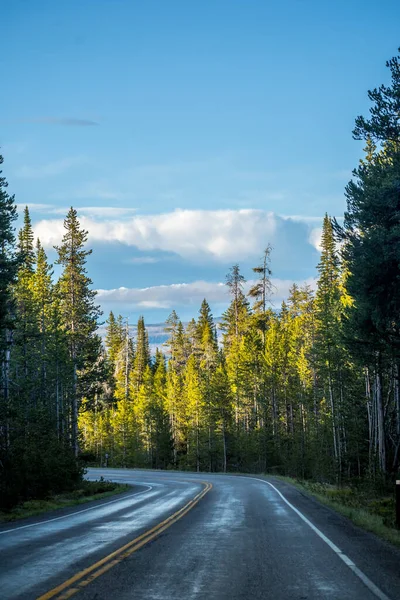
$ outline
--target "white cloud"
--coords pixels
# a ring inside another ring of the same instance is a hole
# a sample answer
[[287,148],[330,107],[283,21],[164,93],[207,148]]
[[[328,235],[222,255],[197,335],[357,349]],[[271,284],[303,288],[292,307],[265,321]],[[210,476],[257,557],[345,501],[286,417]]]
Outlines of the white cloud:
[[70,157],[42,165],[38,165],[34,166],[24,165],[15,170],[15,174],[17,177],[29,179],[37,179],[55,176],[63,173],[75,166],[78,166],[87,163],[87,159],[81,156]]
[[311,230],[309,234],[309,241],[319,252],[322,250],[321,245],[322,231],[322,227],[316,227]]
[[153,300],[141,300],[137,305],[138,307],[148,309],[157,309],[170,308],[170,302],[166,301],[165,302],[161,301]]
[[318,216],[296,215],[281,215],[282,218],[286,220],[291,220],[297,222],[303,222],[309,224],[316,223],[322,223],[324,217]]
[[[190,305],[199,306],[204,298],[212,305],[226,306],[230,300],[227,286],[220,282],[196,281],[191,283],[179,283],[141,288],[129,288],[123,287],[107,290],[102,289],[98,290],[97,300],[104,306],[111,307],[121,307],[125,309],[151,309],[155,308],[170,309]],[[294,282],[290,280],[285,280],[273,278],[272,283],[274,287],[272,306],[279,306],[282,301],[288,297],[290,289]],[[295,282],[300,286],[306,284],[315,289],[315,279],[310,278],[306,280]],[[255,281],[247,281],[245,287],[245,293]]]
[[[152,215],[138,215],[123,219],[111,219],[106,221],[83,215],[80,220],[83,227],[89,231],[90,242],[116,242],[135,247],[143,251],[162,251],[175,253],[186,258],[212,258],[223,261],[231,261],[259,255],[263,248],[269,243],[273,244],[279,229],[287,220],[271,212],[252,209],[230,210],[178,210],[168,213]],[[35,233],[46,247],[59,243],[63,232],[63,221],[56,219],[38,221],[35,227]],[[299,223],[298,227],[306,227]]]
[[99,289],[97,298],[100,303],[113,304],[120,304],[128,306],[148,308],[171,308],[174,306],[178,306],[190,304],[199,304],[206,296],[209,302],[216,303],[223,303],[227,301],[228,297],[228,291],[226,286],[222,283],[216,283],[204,281],[197,281],[192,283],[178,283],[167,285],[162,285],[143,288],[130,288],[122,287],[109,290]]
[[63,220],[61,219],[51,219],[40,221],[34,228],[34,232],[35,238],[40,238],[41,244],[45,247],[51,247],[55,245],[55,244],[59,244],[65,232]]

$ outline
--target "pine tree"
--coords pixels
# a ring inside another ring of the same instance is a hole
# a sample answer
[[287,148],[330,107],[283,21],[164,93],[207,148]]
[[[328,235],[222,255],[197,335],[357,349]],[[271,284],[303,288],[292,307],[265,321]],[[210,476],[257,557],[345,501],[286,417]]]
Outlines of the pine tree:
[[169,416],[167,410],[167,391],[166,387],[167,377],[165,358],[163,354],[157,348],[153,366],[154,376],[153,381],[152,404],[152,409],[154,417],[153,438],[152,444],[153,448],[153,468],[166,468],[172,464],[173,458],[173,442],[171,432]]
[[216,433],[220,435],[222,446],[222,453],[221,468],[224,473],[228,468],[228,454],[229,450],[228,445],[229,433],[231,429],[232,413],[232,404],[233,400],[228,376],[226,372],[225,365],[221,359],[218,365],[212,375],[210,385],[212,393],[212,399],[215,416]]
[[[3,353],[9,350],[10,340],[6,338],[6,330],[10,323],[10,286],[15,279],[18,263],[15,251],[15,238],[13,224],[17,217],[17,212],[14,200],[14,196],[10,196],[7,192],[7,188],[8,184],[5,178],[1,176],[2,172],[0,169],[0,262],[1,266],[0,273],[0,318],[1,340],[1,348]],[[3,396],[6,391],[4,380],[3,382]],[[0,154],[0,166],[3,162],[3,158]],[[3,355],[2,359],[4,362],[5,358]]]
[[229,271],[226,277],[226,284],[232,297],[232,307],[233,311],[234,323],[234,333],[237,338],[239,334],[239,329],[240,309],[244,299],[243,292],[243,286],[245,282],[244,276],[240,273],[240,269],[238,264],[234,264]]
[[[199,313],[199,317],[196,326],[196,347],[195,352],[197,359],[195,366],[199,372],[200,398],[199,402],[204,405],[205,420],[204,424],[207,428],[208,464],[208,468],[211,472],[214,468],[215,457],[216,453],[215,448],[215,442],[216,416],[214,408],[211,381],[213,372],[214,372],[218,362],[218,343],[216,333],[216,329],[212,313],[208,302],[204,298]],[[199,436],[197,433],[196,445],[198,448]]]
[[216,329],[211,309],[206,299],[204,299],[199,312],[199,316],[195,328],[195,334],[197,351],[199,354],[202,368],[209,368],[216,363],[218,348],[215,335]]
[[118,315],[117,319],[115,319],[114,312],[110,311],[108,320],[106,321],[107,325],[106,330],[105,343],[108,355],[108,357],[114,371],[115,371],[116,361],[119,352],[123,343],[124,339],[124,333],[123,329],[122,316]]
[[136,422],[138,429],[141,446],[143,450],[143,465],[152,467],[154,458],[155,449],[153,444],[154,440],[154,429],[157,425],[155,417],[155,413],[153,403],[153,374],[150,366],[148,363],[144,368],[141,374],[139,387],[136,394],[134,406]]
[[167,346],[171,353],[175,343],[175,337],[176,339],[178,325],[180,321],[178,315],[174,309],[167,319],[165,324],[164,331],[169,334],[169,339],[165,342],[165,346]]
[[139,437],[139,432],[133,403],[130,398],[124,397],[118,401],[117,405],[114,409],[111,416],[110,421],[113,433],[113,446],[114,444],[113,459],[114,463],[118,466],[126,467],[131,466],[138,466],[140,459],[139,457],[141,449]]
[[325,214],[323,225],[321,244],[322,251],[320,261],[317,267],[319,276],[315,302],[317,325],[316,351],[320,365],[321,379],[323,386],[323,393],[329,404],[333,443],[333,451],[337,473],[339,478],[342,472],[343,452],[343,433],[340,421],[339,399],[341,395],[340,372],[339,366],[342,362],[340,338],[340,323],[342,308],[341,301],[339,261],[333,231],[332,220]]
[[373,105],[370,109],[370,119],[366,119],[362,116],[357,117],[353,134],[354,139],[358,140],[367,139],[379,144],[390,145],[396,153],[400,150],[400,125],[399,121],[400,105],[400,56],[396,56],[386,62],[386,66],[390,69],[391,79],[391,86],[382,85],[378,88],[368,92],[368,96]]
[[[12,341],[12,332],[10,328],[12,324],[11,315],[11,285],[15,279],[17,271],[18,263],[15,251],[15,238],[13,224],[17,217],[16,207],[14,201],[14,196],[10,196],[7,192],[8,183],[2,175],[2,171],[0,170],[0,285],[0,344],[2,371],[1,381],[2,385],[2,391],[1,412],[0,416],[1,422],[6,424],[2,429],[3,434],[1,444],[4,449],[7,445],[8,430],[7,419],[7,415],[9,396],[9,366]],[[0,167],[3,162],[3,158],[0,154]]]
[[150,354],[148,338],[148,334],[146,330],[143,317],[139,317],[137,325],[135,349],[135,356],[133,366],[132,379],[132,383],[134,394],[137,394],[143,382],[146,369],[150,364]]
[[57,263],[63,267],[63,271],[57,285],[57,292],[59,296],[62,319],[69,343],[69,349],[73,367],[73,377],[71,407],[71,434],[72,446],[77,457],[78,451],[78,432],[77,425],[79,404],[81,400],[78,394],[79,373],[85,366],[97,326],[97,320],[101,313],[98,306],[94,304],[96,293],[91,287],[92,282],[88,275],[85,267],[87,258],[93,251],[84,249],[88,236],[88,232],[80,228],[76,210],[71,207],[64,222],[65,233],[60,246],[56,248],[58,255]]
[[40,397],[44,403],[46,396],[49,392],[47,384],[48,378],[48,366],[54,357],[51,354],[51,307],[54,300],[54,286],[52,280],[53,273],[51,264],[49,265],[45,251],[41,245],[39,240],[37,240],[35,261],[36,265],[36,270],[32,278],[33,297],[37,312],[39,336],[39,365]]
[[35,263],[34,240],[34,235],[33,231],[28,207],[26,206],[24,210],[24,217],[23,228],[19,231],[18,240],[18,251],[20,255],[20,261],[24,268],[32,272],[34,268]]
[[119,350],[115,357],[115,366],[114,370],[115,386],[115,390],[114,394],[117,401],[124,399],[127,400],[132,400],[132,372],[134,360],[134,352],[133,341],[129,334],[129,324],[128,319],[126,319],[123,334],[123,340],[118,342]]
[[201,428],[203,419],[204,407],[205,409],[200,376],[195,356],[193,353],[189,358],[185,369],[184,386],[186,415],[186,426],[188,465],[198,472],[200,471],[200,467],[202,455],[201,448]]
[[190,352],[199,353],[199,342],[198,327],[195,318],[192,318],[187,325],[185,333],[186,335],[188,346]]
[[223,336],[226,358],[226,368],[230,383],[232,392],[235,399],[234,404],[235,423],[238,435],[244,424],[242,403],[243,399],[239,369],[239,358],[243,337],[250,324],[250,311],[249,304],[242,290],[244,282],[244,277],[242,276],[238,265],[234,265],[230,270],[227,276],[227,285],[232,297],[232,300],[227,310],[223,313],[220,327],[224,334]]
[[[346,310],[345,332],[347,346],[358,362],[365,365],[368,418],[370,435],[369,454],[370,468],[373,473],[376,463],[381,473],[386,473],[389,463],[395,471],[400,463],[400,408],[399,393],[400,331],[399,251],[400,237],[400,126],[399,122],[400,102],[400,55],[387,62],[391,77],[391,84],[367,92],[372,104],[369,119],[359,116],[356,120],[353,138],[366,141],[365,158],[353,173],[354,177],[346,187],[347,208],[343,228],[335,223],[335,229],[342,241],[342,256],[347,269],[346,286],[353,303]],[[388,399],[384,401],[384,385],[388,387]],[[394,397],[390,393],[391,388],[396,391]]]
[[262,334],[264,347],[265,345],[265,332],[267,325],[267,304],[271,295],[272,287],[271,278],[272,272],[270,266],[270,256],[272,249],[270,245],[268,245],[264,252],[261,264],[253,268],[253,272],[260,276],[259,277],[258,281],[252,285],[248,292],[248,296],[254,299],[253,312],[256,319],[256,324]]
[[15,345],[14,362],[23,368],[16,368],[16,382],[20,391],[20,399],[27,405],[31,405],[36,402],[36,388],[33,375],[36,369],[37,355],[38,351],[37,342],[39,335],[39,321],[38,308],[34,296],[34,270],[36,259],[33,244],[34,237],[29,214],[27,206],[24,212],[24,225],[19,234],[18,250],[20,264],[17,275],[17,280],[14,287],[15,316],[14,341]]
[[185,418],[184,393],[183,365],[179,365],[178,369],[171,358],[168,364],[166,387],[166,399],[165,406],[169,416],[171,433],[173,446],[173,465],[176,469],[179,465],[179,460],[181,456],[186,454]]
[[[10,196],[7,192],[7,182],[0,169],[0,355],[1,373],[0,410],[0,454],[3,466],[0,476],[0,494],[4,499],[4,503],[11,501],[11,493],[6,488],[13,471],[12,460],[10,454],[10,424],[9,420],[10,382],[10,359],[12,344],[11,286],[15,279],[18,264],[15,249],[15,238],[13,225],[17,217],[16,208],[14,201],[14,196]],[[0,167],[3,162],[3,158],[0,154]]]

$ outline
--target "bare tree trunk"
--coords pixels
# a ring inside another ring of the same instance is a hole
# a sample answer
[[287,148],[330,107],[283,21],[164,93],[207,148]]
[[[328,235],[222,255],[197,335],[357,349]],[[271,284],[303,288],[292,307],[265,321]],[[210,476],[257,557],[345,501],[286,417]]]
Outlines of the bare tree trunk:
[[227,469],[227,455],[226,440],[225,421],[224,416],[223,418],[222,426],[223,440],[223,472],[226,473]]
[[272,434],[274,439],[276,438],[277,434],[277,425],[276,427],[277,421],[277,408],[275,390],[276,389],[272,388]]
[[[343,443],[343,452],[347,455],[347,441],[346,428],[345,423],[346,425],[346,419],[344,410],[344,389],[342,375],[342,369],[340,369],[340,404],[339,408],[340,422],[339,435],[339,439],[341,439]],[[341,438],[340,436],[341,433]]]
[[373,463],[373,434],[374,430],[373,425],[373,407],[371,403],[371,387],[370,383],[369,370],[367,366],[364,370],[365,384],[365,391],[366,403],[368,422],[368,430],[369,434],[368,438],[369,446],[369,469],[371,470]]
[[209,470],[211,473],[212,469],[212,463],[211,446],[211,425],[209,425],[209,436],[208,440],[209,454]]
[[177,441],[176,428],[175,407],[175,401],[171,407],[170,419],[171,431],[171,432],[173,443],[173,462],[175,468],[177,465]]
[[5,342],[6,342],[2,367],[3,396],[4,416],[5,422],[1,426],[3,430],[4,444],[4,451],[9,447],[10,439],[9,423],[8,418],[9,400],[10,378],[10,368],[11,348],[13,339],[12,336],[12,331],[7,329],[5,332]]
[[59,363],[57,358],[56,369],[56,422],[57,436],[60,441],[61,437],[61,433],[60,412],[60,399],[59,378]]
[[301,444],[302,466],[302,478],[305,479],[305,450],[306,446],[307,428],[306,411],[304,405],[303,400],[301,400],[300,408],[301,414],[301,421],[302,425],[301,432]]
[[125,391],[124,389],[125,395],[125,399],[128,400],[129,392],[129,326],[128,319],[126,320],[125,337]]
[[332,432],[334,452],[335,461],[338,463],[339,454],[337,440],[336,431],[335,410],[333,392],[330,372],[328,378],[328,384],[329,398],[331,410],[332,426]]
[[74,453],[75,457],[77,457],[79,452],[78,435],[78,407],[77,384],[77,366],[75,357],[74,356],[73,371],[73,390],[72,407],[71,424],[72,442],[72,446]]
[[386,457],[385,434],[384,411],[382,391],[381,370],[380,372],[379,355],[378,358],[378,363],[376,369],[375,379],[376,393],[377,424],[379,466],[381,473],[386,474]]
[[394,366],[394,396],[395,402],[396,424],[396,436],[397,440],[395,450],[393,461],[392,470],[395,472],[398,468],[400,460],[400,401],[399,378],[399,368],[397,362]]
[[196,403],[196,469],[198,473],[200,470],[200,465],[199,446],[199,417],[198,413],[197,400]]

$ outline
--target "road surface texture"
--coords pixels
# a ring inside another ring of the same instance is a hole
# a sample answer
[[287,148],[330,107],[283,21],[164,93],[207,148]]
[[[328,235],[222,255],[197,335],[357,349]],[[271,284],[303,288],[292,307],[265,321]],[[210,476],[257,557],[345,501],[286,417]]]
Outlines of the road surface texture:
[[255,599],[290,600],[350,599],[363,600],[400,600],[400,552],[384,542],[352,525],[349,521],[288,485],[277,480],[223,475],[104,469],[89,469],[89,479],[103,478],[132,484],[132,490],[116,497],[0,527],[0,599],[66,599],[74,596],[77,600],[251,600]]

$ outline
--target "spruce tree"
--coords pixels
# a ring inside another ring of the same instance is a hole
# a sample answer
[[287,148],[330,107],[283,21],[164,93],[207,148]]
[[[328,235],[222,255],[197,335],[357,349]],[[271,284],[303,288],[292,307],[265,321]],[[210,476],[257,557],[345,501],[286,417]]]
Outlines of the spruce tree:
[[272,287],[271,278],[272,272],[270,266],[271,261],[270,256],[272,249],[270,245],[268,245],[264,252],[261,263],[257,266],[253,268],[253,272],[259,276],[259,279],[249,288],[248,296],[254,300],[253,308],[253,312],[255,316],[256,324],[262,334],[263,339],[263,343],[265,346],[265,332],[267,325],[267,304],[270,298]]
[[150,352],[149,348],[148,335],[144,322],[144,318],[141,316],[138,320],[136,333],[135,354],[133,365],[132,379],[133,391],[137,394],[143,382],[145,370],[150,364]]
[[240,273],[240,269],[238,264],[234,264],[230,269],[226,277],[226,284],[232,297],[232,305],[234,320],[234,331],[236,338],[239,334],[239,328],[240,308],[243,301],[243,286],[245,282],[244,276]]
[[166,468],[172,464],[173,456],[173,445],[171,433],[169,416],[167,411],[166,404],[167,397],[166,383],[167,377],[165,357],[157,347],[153,365],[153,382],[151,406],[151,413],[153,421],[152,434],[152,468]]
[[[121,331],[122,337],[118,344],[119,349],[115,357],[115,367],[114,372],[115,386],[115,390],[114,394],[117,401],[124,399],[127,400],[132,400],[132,371],[134,360],[134,350],[133,341],[129,333],[129,323],[126,317],[124,329]],[[117,334],[118,338],[120,334],[118,330]]]
[[101,314],[99,307],[95,305],[96,292],[91,289],[92,282],[86,272],[86,259],[93,251],[85,249],[88,236],[88,232],[80,228],[76,210],[71,207],[64,222],[65,233],[60,246],[56,247],[58,255],[57,263],[62,266],[63,270],[57,285],[57,291],[60,301],[60,307],[63,325],[68,339],[70,356],[73,368],[73,378],[71,396],[71,434],[72,446],[77,457],[78,451],[78,432],[77,427],[78,411],[81,398],[78,391],[79,373],[83,369],[88,358],[93,359],[91,352],[98,318]]
[[[1,347],[2,353],[9,349],[10,341],[8,336],[6,340],[6,330],[10,324],[10,311],[11,291],[10,287],[14,280],[17,272],[18,262],[15,251],[15,234],[13,225],[17,218],[17,212],[14,200],[14,195],[10,196],[7,192],[8,183],[2,175],[2,171],[0,169],[0,263],[1,267],[0,272],[0,315]],[[5,383],[3,380],[3,396],[5,392]],[[0,166],[3,162],[3,158],[0,154]],[[2,360],[6,359],[3,354]]]
[[216,329],[211,309],[206,299],[204,299],[201,306],[198,319],[196,324],[195,333],[198,349],[200,356],[201,363],[209,368],[213,364],[215,364],[217,355],[218,347],[215,333]]
[[[348,271],[345,283],[353,303],[346,310],[345,334],[347,346],[358,361],[366,366],[366,389],[372,388],[373,394],[368,396],[368,417],[370,430],[377,430],[376,442],[370,440],[369,454],[372,471],[376,462],[381,473],[386,473],[389,461],[394,470],[400,463],[400,414],[398,397],[384,406],[384,386],[399,390],[400,338],[400,302],[399,279],[400,257],[400,126],[399,122],[400,102],[400,55],[387,62],[391,77],[391,84],[367,92],[371,103],[369,118],[358,116],[353,134],[354,139],[366,141],[365,157],[353,173],[354,177],[346,187],[347,208],[343,226],[336,225],[336,230],[342,241],[342,255]],[[386,383],[385,373],[389,368],[392,372]]]
[[340,422],[341,418],[339,403],[341,396],[341,384],[340,369],[344,359],[341,349],[340,336],[340,325],[342,309],[341,298],[341,281],[339,260],[335,242],[332,221],[326,214],[324,216],[321,244],[322,249],[321,256],[317,269],[319,274],[315,303],[317,324],[316,353],[321,375],[322,392],[330,407],[330,417],[332,433],[334,461],[337,477],[341,477],[343,461],[343,429]]
[[196,361],[195,355],[193,353],[189,358],[185,370],[184,385],[186,416],[186,425],[188,464],[189,467],[199,472],[202,457],[201,444],[201,428],[203,424],[204,404],[204,399],[199,370]]
[[[0,494],[6,503],[11,496],[6,487],[13,470],[10,454],[10,425],[9,421],[10,379],[10,360],[12,345],[12,307],[11,286],[15,279],[18,264],[15,249],[14,223],[17,217],[16,207],[14,203],[14,196],[10,196],[7,192],[7,182],[0,169],[0,362],[1,372],[0,409],[0,454],[3,466],[0,476]],[[0,154],[0,167],[3,162],[3,158]]]
[[49,391],[47,387],[48,375],[48,366],[54,357],[51,354],[51,308],[54,298],[54,286],[52,280],[53,271],[51,266],[48,262],[45,251],[37,239],[35,263],[36,261],[36,270],[33,279],[33,291],[34,301],[37,309],[39,336],[39,354],[40,358],[39,365],[40,397],[41,401],[44,402]]
[[33,243],[34,236],[28,209],[26,206],[24,213],[24,221],[23,228],[19,231],[18,240],[19,266],[17,274],[17,280],[13,289],[15,306],[15,319],[14,340],[15,344],[14,361],[23,368],[17,369],[17,382],[20,392],[20,399],[27,405],[31,405],[36,402],[37,392],[33,375],[36,371],[39,350],[37,343],[39,335],[39,307],[35,301],[34,290],[34,270],[36,259]]
[[165,324],[164,330],[169,336],[168,340],[165,342],[165,346],[167,346],[171,353],[175,343],[175,339],[177,332],[178,325],[180,321],[178,315],[174,309],[168,317]]
[[108,353],[109,358],[111,363],[114,364],[116,355],[119,349],[117,341],[117,323],[113,311],[110,311],[109,316],[106,322],[107,324],[106,328],[105,343]]
[[20,261],[24,268],[32,272],[34,268],[35,262],[34,239],[34,235],[28,207],[27,205],[24,210],[24,215],[23,226],[19,232],[18,239],[18,251],[20,255]]
[[213,406],[215,413],[215,417],[216,433],[219,434],[222,443],[221,462],[221,471],[226,472],[228,468],[228,455],[229,451],[228,444],[229,436],[231,429],[233,399],[229,380],[223,360],[220,360],[218,365],[213,373],[210,384],[212,392]]

